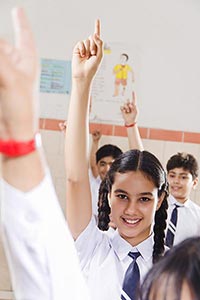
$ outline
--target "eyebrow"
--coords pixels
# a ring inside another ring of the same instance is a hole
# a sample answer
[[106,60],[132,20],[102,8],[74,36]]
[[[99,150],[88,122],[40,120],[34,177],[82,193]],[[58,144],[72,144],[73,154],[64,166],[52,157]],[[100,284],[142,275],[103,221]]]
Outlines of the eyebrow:
[[[149,196],[153,197],[153,194],[150,192],[143,192],[136,195],[139,196]],[[123,193],[127,195],[130,194],[122,189],[117,189],[113,191],[115,192],[113,193]]]
[[[178,173],[178,175],[187,175],[191,173],[189,172],[180,172],[182,173]],[[169,171],[169,174],[177,174],[177,173],[173,171]]]

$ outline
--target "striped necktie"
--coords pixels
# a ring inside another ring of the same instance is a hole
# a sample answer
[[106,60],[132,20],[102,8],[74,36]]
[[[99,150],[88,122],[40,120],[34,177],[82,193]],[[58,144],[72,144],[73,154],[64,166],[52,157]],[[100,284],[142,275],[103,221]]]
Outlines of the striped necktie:
[[128,254],[133,260],[130,264],[125,274],[122,290],[121,299],[124,300],[136,300],[137,298],[138,288],[140,279],[140,275],[139,268],[137,264],[136,260],[140,254],[139,252],[129,252]]
[[174,204],[175,206],[172,212],[170,221],[168,227],[166,238],[166,245],[171,248],[173,246],[174,240],[176,229],[177,222],[178,216],[178,207],[180,207],[179,205],[175,204]]

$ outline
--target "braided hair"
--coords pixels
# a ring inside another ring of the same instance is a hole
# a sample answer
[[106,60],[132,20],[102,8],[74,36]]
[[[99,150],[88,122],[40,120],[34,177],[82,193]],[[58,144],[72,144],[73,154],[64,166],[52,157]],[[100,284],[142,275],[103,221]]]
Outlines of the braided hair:
[[164,252],[164,243],[165,233],[167,214],[168,203],[167,202],[168,190],[168,186],[165,172],[161,164],[157,158],[151,153],[147,151],[133,150],[129,150],[118,157],[112,164],[110,169],[102,182],[100,186],[99,192],[98,213],[98,225],[99,229],[104,230],[108,230],[110,220],[109,215],[111,211],[108,200],[108,195],[111,191],[115,178],[116,173],[125,173],[131,171],[138,171],[142,172],[144,176],[154,183],[154,184],[158,189],[158,198],[164,193],[164,199],[160,207],[156,212],[155,217],[154,227],[153,228],[154,234],[153,261],[154,264],[163,254]]

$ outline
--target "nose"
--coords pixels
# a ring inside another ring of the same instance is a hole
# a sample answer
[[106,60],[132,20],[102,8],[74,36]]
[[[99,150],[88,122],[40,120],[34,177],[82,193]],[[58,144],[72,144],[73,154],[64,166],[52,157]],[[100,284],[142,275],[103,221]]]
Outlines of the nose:
[[179,183],[179,177],[177,176],[176,175],[173,179],[174,184],[175,183]]
[[137,205],[137,201],[132,199],[133,200],[128,201],[127,204],[126,208],[125,209],[125,213],[131,215],[137,212],[138,208]]

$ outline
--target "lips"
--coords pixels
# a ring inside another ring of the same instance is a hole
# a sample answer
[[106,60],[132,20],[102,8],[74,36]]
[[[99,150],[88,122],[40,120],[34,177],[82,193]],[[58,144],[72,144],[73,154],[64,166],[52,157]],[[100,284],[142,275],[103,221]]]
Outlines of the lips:
[[178,191],[182,188],[178,187],[171,187],[171,190],[176,191]]
[[142,220],[139,218],[131,219],[127,218],[123,218],[122,216],[123,221],[127,224],[132,226],[137,224]]

